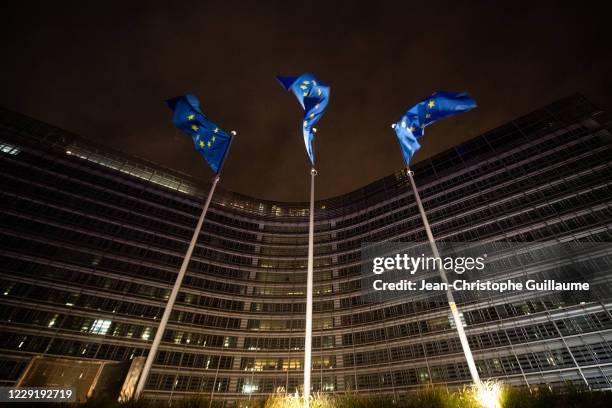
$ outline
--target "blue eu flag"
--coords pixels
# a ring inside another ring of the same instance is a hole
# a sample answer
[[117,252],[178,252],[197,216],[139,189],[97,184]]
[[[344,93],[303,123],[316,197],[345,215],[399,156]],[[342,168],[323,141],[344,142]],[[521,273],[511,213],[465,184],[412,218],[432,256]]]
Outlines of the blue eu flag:
[[473,109],[477,106],[475,101],[466,93],[456,93],[440,91],[421,101],[409,109],[395,125],[394,128],[401,147],[406,165],[408,166],[414,154],[419,150],[421,146],[418,141],[424,134],[425,127],[430,125],[441,119],[452,116],[458,113],[465,112]]
[[313,74],[305,73],[298,77],[284,77],[278,76],[277,78],[286,90],[290,90],[294,93],[304,110],[303,129],[304,140],[308,154],[312,163],[314,164],[314,157],[312,147],[312,142],[314,137],[313,130],[314,125],[319,121],[323,114],[328,103],[330,94],[330,87],[325,85],[315,78]]
[[194,95],[189,94],[167,100],[166,104],[174,111],[173,118],[174,125],[193,139],[195,145],[195,149],[204,157],[213,171],[218,173],[225,158],[231,142],[231,136],[225,132],[212,122],[202,113],[198,99]]

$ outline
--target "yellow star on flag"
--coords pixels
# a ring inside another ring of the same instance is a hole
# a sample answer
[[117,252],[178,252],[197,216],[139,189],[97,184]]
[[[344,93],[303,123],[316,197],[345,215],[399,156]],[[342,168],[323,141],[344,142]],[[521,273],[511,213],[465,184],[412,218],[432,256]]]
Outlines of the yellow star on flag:
[[204,146],[204,142],[202,141],[199,142],[201,148],[205,147]]
[[428,106],[430,109],[434,107],[435,106],[435,102],[434,100],[430,100],[428,104]]
[[197,132],[198,131],[198,127],[196,125],[192,125],[191,127],[193,130]]
[[193,120],[195,116],[193,114],[189,114],[191,115],[187,115],[189,116],[187,117],[189,121]]
[[218,133],[218,130],[220,129],[216,128],[214,129],[214,133]]
[[210,149],[211,146],[211,142],[209,141],[208,140],[207,144]]

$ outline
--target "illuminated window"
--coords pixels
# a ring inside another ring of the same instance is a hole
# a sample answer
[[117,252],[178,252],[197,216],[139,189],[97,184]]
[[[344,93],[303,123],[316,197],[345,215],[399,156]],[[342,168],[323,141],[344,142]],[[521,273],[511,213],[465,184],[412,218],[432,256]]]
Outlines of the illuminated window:
[[223,347],[226,348],[231,346],[232,342],[232,338],[230,337],[224,337]]
[[8,144],[2,143],[0,143],[0,152],[7,154],[14,155],[16,155],[20,153],[20,149],[19,149],[16,147]]
[[[454,328],[456,327],[455,321],[452,315],[452,313],[449,313],[448,317],[448,321],[449,321],[451,327]],[[467,325],[463,312],[459,312],[460,319],[463,327],[467,327]]]
[[314,357],[313,362],[312,360],[313,369],[318,369],[322,368],[329,369],[334,367],[335,363],[335,357],[333,356],[326,356],[322,357]]
[[57,314],[55,314],[51,319],[48,324],[48,327],[53,327],[55,324],[57,320],[57,318],[60,316]]
[[314,319],[313,322],[313,328],[317,330],[324,329],[328,329],[333,328],[333,319],[331,318],[324,318],[320,319]]
[[152,328],[146,327],[143,332],[141,338],[144,340],[149,340],[151,333],[151,329]]
[[278,363],[276,359],[259,359],[255,360],[253,369],[256,371],[271,370],[275,370],[277,367],[277,363]]
[[250,384],[246,383],[248,384],[243,384],[242,389],[242,393],[245,394],[250,394],[258,391],[258,385],[254,384]]
[[113,321],[109,320],[96,319],[93,324],[90,330],[90,333],[94,334],[98,334],[105,335],[107,332],[112,322]]
[[298,359],[287,359],[283,360],[283,369],[284,371],[289,370],[302,369],[302,361]]
[[324,382],[321,387],[322,391],[327,392],[333,392],[335,389],[335,384],[334,384],[330,382]]

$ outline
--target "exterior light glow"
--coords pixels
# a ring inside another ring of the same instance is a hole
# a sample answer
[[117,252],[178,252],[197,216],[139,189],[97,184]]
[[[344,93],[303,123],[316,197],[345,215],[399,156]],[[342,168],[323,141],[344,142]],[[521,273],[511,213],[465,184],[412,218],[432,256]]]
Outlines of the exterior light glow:
[[484,381],[479,384],[473,385],[473,397],[475,401],[485,408],[501,408],[502,404],[503,384],[497,381]]

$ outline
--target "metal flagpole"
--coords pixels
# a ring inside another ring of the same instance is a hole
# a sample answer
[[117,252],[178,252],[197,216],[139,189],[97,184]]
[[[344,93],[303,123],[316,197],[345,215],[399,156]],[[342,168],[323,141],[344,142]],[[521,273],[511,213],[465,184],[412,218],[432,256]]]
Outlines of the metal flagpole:
[[[480,387],[481,383],[480,378],[475,363],[461,320],[460,315],[451,290],[447,285],[446,295],[460,340],[469,369],[472,379],[476,386]],[[433,236],[424,208],[413,177],[414,173],[407,167],[407,171],[417,204],[434,257],[440,258],[438,248]],[[440,268],[440,275],[443,283],[449,284],[444,268]]]
[[[312,358],[312,321],[313,299],[313,258],[314,236],[314,190],[315,178],[317,172],[313,165],[310,172],[311,176],[310,203],[309,222],[309,240],[308,253],[307,276],[306,316],[305,331],[304,374],[304,388],[303,392],[304,400],[304,407],[309,408],[310,397]],[[314,140],[313,145],[312,149],[314,149]]]
[[[144,388],[154,361],[173,307],[189,263],[199,235],[216,187],[220,179],[221,170],[225,161],[224,159],[218,172],[215,176],[192,237],[181,267],[167,303],[150,350],[138,382],[135,394],[135,400],[139,399]],[[225,155],[226,158],[234,138],[232,137]],[[232,135],[236,135],[236,131],[231,131]]]

